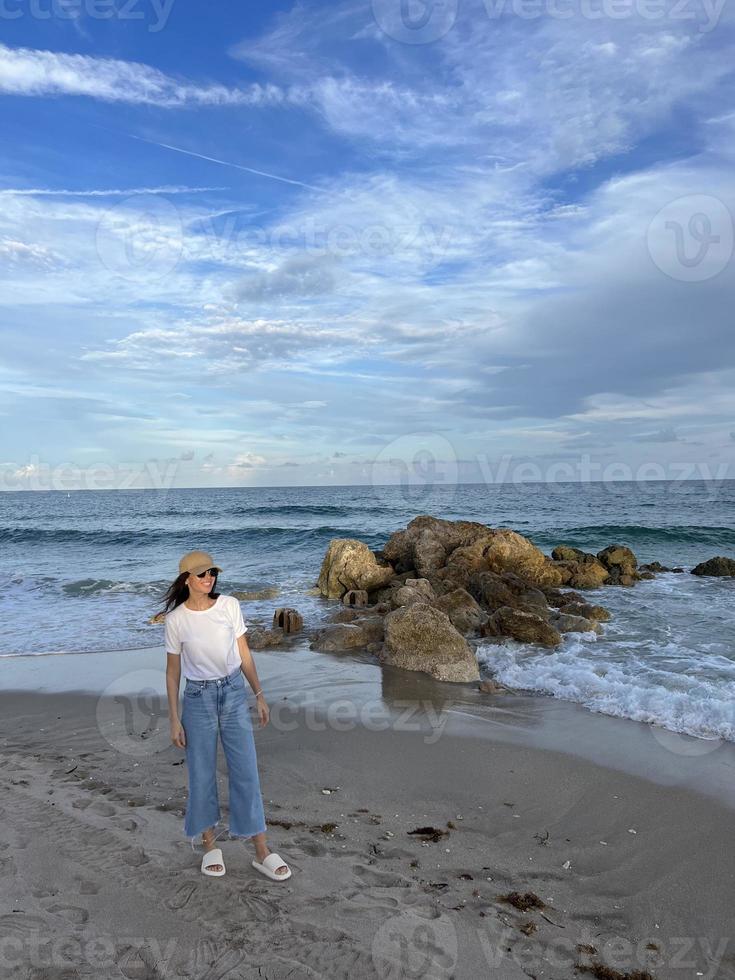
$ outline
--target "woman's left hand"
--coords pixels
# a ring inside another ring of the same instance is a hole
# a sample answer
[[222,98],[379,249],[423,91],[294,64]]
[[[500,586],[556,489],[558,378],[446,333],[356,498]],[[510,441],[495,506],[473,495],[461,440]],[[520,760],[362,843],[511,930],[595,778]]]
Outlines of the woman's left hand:
[[256,703],[261,727],[265,726],[269,720],[269,708],[263,696],[259,695],[256,699]]

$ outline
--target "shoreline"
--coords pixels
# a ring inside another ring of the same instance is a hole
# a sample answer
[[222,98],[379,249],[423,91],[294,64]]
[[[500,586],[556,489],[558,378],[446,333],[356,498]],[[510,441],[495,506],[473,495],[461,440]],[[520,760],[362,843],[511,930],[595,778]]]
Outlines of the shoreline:
[[[28,976],[28,963],[73,941],[79,977],[107,975],[89,958],[92,943],[108,947],[112,966],[127,975],[249,978],[268,977],[404,977],[570,980],[577,965],[601,962],[622,972],[647,969],[655,980],[735,979],[735,950],[730,912],[735,879],[731,856],[732,809],[685,786],[666,786],[559,751],[503,738],[488,738],[449,720],[437,739],[427,711],[414,732],[393,725],[379,730],[305,703],[290,708],[287,723],[254,728],[270,846],[292,865],[293,878],[277,886],[252,870],[248,845],[220,837],[228,873],[221,879],[206,879],[183,831],[186,779],[184,753],[170,744],[168,725],[144,738],[146,714],[157,706],[148,696],[133,703],[133,723],[125,732],[123,699],[76,693],[39,693],[29,690],[0,693],[0,784],[3,792],[0,849],[4,880],[0,919],[18,943],[17,978]],[[502,699],[495,718],[504,731],[521,726],[514,698]],[[513,892],[535,894],[545,906],[522,913],[502,898]],[[220,751],[217,780],[227,828],[227,779]],[[522,716],[535,736],[546,731],[532,711]],[[410,834],[410,830],[430,826],[438,831],[437,840]],[[261,678],[280,680],[259,653]],[[390,677],[382,692],[401,690],[398,680]],[[345,682],[337,690],[356,690]]]
[[[295,710],[306,712],[315,724],[354,723],[368,730],[421,731],[430,744],[447,735],[563,753],[583,761],[658,784],[689,789],[735,809],[735,743],[682,735],[652,724],[594,711],[576,702],[534,692],[493,695],[482,694],[475,684],[443,683],[421,673],[380,665],[367,653],[316,653],[302,645],[287,651],[263,650],[253,652],[259,674],[267,693],[272,727],[289,727]],[[163,647],[148,647],[92,654],[27,655],[6,659],[0,705],[19,692],[39,692],[46,695],[129,695],[144,689],[156,692],[163,701],[157,711],[165,713],[165,653]],[[50,656],[58,656],[50,671]]]

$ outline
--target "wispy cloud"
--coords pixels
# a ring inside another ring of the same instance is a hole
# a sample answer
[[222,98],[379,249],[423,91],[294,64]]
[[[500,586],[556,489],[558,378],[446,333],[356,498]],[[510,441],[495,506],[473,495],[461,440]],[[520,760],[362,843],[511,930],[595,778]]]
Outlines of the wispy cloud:
[[0,93],[28,96],[85,96],[105,101],[153,105],[165,107],[244,105],[257,107],[278,104],[288,100],[287,92],[276,86],[255,84],[245,88],[232,88],[218,84],[200,85],[176,79],[146,64],[114,59],[23,48],[12,48],[0,43]]

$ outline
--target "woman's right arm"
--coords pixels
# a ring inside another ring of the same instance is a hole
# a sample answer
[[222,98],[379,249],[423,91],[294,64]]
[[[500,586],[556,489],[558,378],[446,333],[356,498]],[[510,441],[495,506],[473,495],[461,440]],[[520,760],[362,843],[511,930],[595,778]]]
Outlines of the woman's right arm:
[[171,736],[173,744],[181,748],[185,748],[185,733],[179,717],[179,693],[181,673],[180,655],[167,653],[166,683]]

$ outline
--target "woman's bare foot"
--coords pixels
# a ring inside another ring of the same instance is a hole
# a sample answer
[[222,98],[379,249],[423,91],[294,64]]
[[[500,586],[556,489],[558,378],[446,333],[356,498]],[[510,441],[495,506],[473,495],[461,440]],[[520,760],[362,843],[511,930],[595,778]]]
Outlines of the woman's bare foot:
[[[212,830],[207,830],[202,833],[202,841],[205,852],[207,852],[215,848],[215,842],[214,835]],[[219,864],[213,864],[208,866],[209,870],[217,872],[223,870],[223,866]]]

